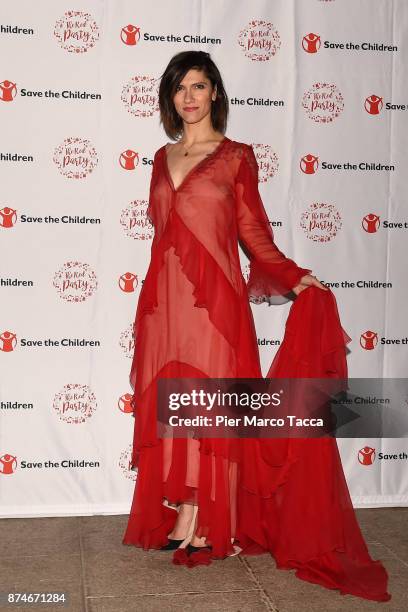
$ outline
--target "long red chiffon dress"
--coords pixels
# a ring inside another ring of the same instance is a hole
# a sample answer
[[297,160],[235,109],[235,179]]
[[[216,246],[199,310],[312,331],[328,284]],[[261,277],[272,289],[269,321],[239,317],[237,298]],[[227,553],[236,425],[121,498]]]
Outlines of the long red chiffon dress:
[[[295,570],[299,578],[375,601],[388,601],[387,574],[381,563],[370,557],[354,513],[335,439],[159,438],[156,415],[157,382],[159,378],[262,378],[262,374],[253,316],[249,302],[273,301],[287,295],[310,270],[300,267],[278,250],[258,189],[258,166],[252,147],[225,137],[211,154],[195,165],[176,189],[167,166],[166,145],[157,150],[154,157],[147,217],[155,228],[150,264],[140,293],[134,325],[135,349],[129,378],[133,390],[134,430],[132,466],[137,472],[135,491],[123,543],[154,550],[166,544],[177,517],[176,507],[182,503],[198,504],[196,533],[212,546],[212,559],[222,559],[235,552],[233,542],[243,549],[240,554],[272,553],[278,568]],[[334,293],[310,286],[297,297],[289,312],[282,343],[266,377],[347,377],[346,345],[350,340],[340,323]],[[248,284],[241,273],[238,245],[239,240],[251,262]]]

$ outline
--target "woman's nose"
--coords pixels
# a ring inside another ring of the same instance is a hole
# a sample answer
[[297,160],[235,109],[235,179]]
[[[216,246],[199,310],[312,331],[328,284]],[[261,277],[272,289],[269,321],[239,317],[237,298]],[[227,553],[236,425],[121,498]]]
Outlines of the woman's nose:
[[190,101],[193,99],[193,92],[190,90],[186,89],[184,98],[185,102]]

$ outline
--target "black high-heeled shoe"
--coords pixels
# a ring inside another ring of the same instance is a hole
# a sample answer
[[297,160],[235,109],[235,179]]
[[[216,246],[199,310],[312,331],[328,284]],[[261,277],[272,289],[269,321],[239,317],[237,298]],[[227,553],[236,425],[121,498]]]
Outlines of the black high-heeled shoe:
[[182,539],[174,539],[168,538],[168,543],[160,548],[159,550],[163,551],[174,550],[178,548],[183,543],[186,538]]

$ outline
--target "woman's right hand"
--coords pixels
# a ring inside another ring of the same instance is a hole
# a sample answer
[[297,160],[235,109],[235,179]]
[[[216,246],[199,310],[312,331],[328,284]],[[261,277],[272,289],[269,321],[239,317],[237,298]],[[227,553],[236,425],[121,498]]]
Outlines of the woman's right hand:
[[316,277],[309,274],[307,274],[300,279],[300,283],[291,290],[297,295],[298,295],[305,289],[310,286],[315,286],[326,291],[329,289],[323,285]]

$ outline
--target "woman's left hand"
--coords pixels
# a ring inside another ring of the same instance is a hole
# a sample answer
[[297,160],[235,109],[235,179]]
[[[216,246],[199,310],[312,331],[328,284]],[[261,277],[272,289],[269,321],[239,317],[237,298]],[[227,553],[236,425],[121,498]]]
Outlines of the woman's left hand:
[[307,274],[300,279],[300,283],[291,290],[297,295],[306,288],[310,286],[315,286],[320,288],[326,291],[329,289],[323,285],[320,281],[318,281],[316,277],[309,274]]

